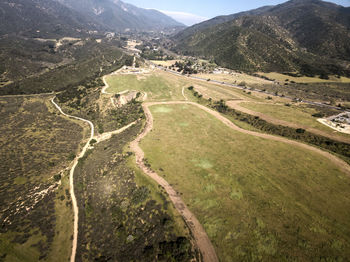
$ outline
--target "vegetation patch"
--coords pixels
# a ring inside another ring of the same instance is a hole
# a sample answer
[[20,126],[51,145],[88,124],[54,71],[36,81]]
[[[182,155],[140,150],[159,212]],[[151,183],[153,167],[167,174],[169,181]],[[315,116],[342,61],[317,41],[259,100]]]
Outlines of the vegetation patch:
[[168,211],[168,202],[164,196],[160,199],[154,199],[152,191],[155,189],[147,183],[136,184],[135,177],[136,173],[130,166],[132,154],[124,151],[125,146],[140,132],[142,124],[138,123],[125,132],[114,136],[109,140],[97,144],[84,162],[76,168],[75,182],[78,186],[76,190],[79,208],[79,230],[77,260],[88,261],[190,261],[194,255],[188,236],[177,232],[183,232]]
[[[83,137],[81,126],[57,114],[49,101],[48,97],[25,98],[21,97],[13,97],[11,98],[0,98],[0,130],[1,134],[0,143],[0,158],[1,162],[0,173],[1,224],[0,235],[0,257],[6,261],[53,261],[52,257],[60,257],[70,253],[71,242],[67,243],[71,235],[70,231],[62,230],[62,224],[72,228],[71,220],[62,220],[61,214],[65,214],[65,219],[69,218],[71,213],[71,207],[69,195],[62,192],[63,184],[67,190],[67,177],[63,178],[62,186],[58,187],[57,181],[62,179],[61,170],[67,167],[69,152],[76,152]],[[54,248],[61,245],[60,251]],[[59,196],[55,192],[60,192]],[[60,199],[63,194],[64,198]]]
[[[312,260],[316,257],[321,257],[326,260],[347,259],[349,252],[350,181],[348,176],[319,154],[297,147],[274,141],[262,139],[234,131],[204,111],[194,106],[171,105],[173,114],[164,114],[155,112],[155,106],[150,108],[154,118],[154,130],[140,143],[153,170],[157,170],[181,194],[183,199],[205,228],[216,249],[221,261],[249,261],[260,260],[265,261]],[[208,170],[194,164],[193,159],[211,160],[212,167]],[[183,128],[177,124],[185,118],[190,125]]]
[[181,87],[177,87],[177,86],[171,83],[171,80],[166,79],[160,71],[151,75],[146,75],[146,78],[139,78],[135,75],[118,75],[108,76],[106,79],[110,87],[107,91],[117,93],[127,90],[135,90],[141,92],[147,92],[148,100],[153,101],[160,101],[176,99],[181,100],[183,99]]

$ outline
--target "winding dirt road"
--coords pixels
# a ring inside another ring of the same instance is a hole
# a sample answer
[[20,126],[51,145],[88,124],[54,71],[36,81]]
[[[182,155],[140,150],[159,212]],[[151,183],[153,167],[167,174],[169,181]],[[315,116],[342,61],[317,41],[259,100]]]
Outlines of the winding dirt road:
[[89,140],[87,142],[83,148],[81,152],[74,160],[73,165],[70,171],[70,192],[72,200],[74,216],[74,229],[73,234],[72,251],[70,260],[71,262],[75,262],[76,253],[78,236],[78,225],[79,211],[76,198],[74,191],[74,172],[76,167],[78,163],[79,158],[83,157],[89,147],[90,143],[94,136],[94,126],[92,122],[88,120],[78,117],[69,115],[63,112],[60,106],[54,102],[55,97],[50,100],[57,109],[58,109],[61,114],[67,117],[78,120],[82,121],[89,124],[91,131]]
[[292,140],[277,136],[246,130],[239,127],[232,123],[230,120],[223,116],[218,112],[197,103],[188,101],[183,87],[182,89],[182,94],[185,100],[185,101],[153,102],[144,102],[142,106],[146,116],[146,125],[143,131],[130,145],[131,150],[135,152],[136,162],[142,171],[154,180],[165,189],[175,207],[182,216],[193,234],[196,244],[202,255],[205,262],[218,261],[218,259],[214,248],[209,238],[204,229],[196,217],[191,212],[181,198],[173,188],[167,181],[145,165],[144,160],[144,153],[139,145],[141,141],[153,128],[153,117],[149,109],[150,106],[157,105],[188,104],[195,106],[205,111],[215,117],[231,129],[246,134],[274,141],[281,142],[306,149],[319,154],[331,161],[335,165],[346,174],[350,175],[350,167],[346,162],[336,156],[315,147]]
[[270,140],[281,142],[306,149],[319,154],[328,159],[342,171],[348,175],[350,175],[350,168],[347,163],[334,155],[315,147],[292,140],[281,137],[256,132],[243,129],[237,126],[219,113],[202,105],[193,102],[183,101],[170,101],[168,102],[150,102],[142,104],[146,117],[146,125],[143,131],[130,145],[131,150],[135,152],[136,162],[140,169],[165,189],[175,207],[183,217],[190,229],[194,237],[197,246],[201,252],[205,262],[214,261],[218,261],[215,250],[210,240],[201,224],[184,203],[181,198],[167,181],[145,165],[144,160],[144,153],[139,144],[142,139],[153,129],[153,117],[149,109],[150,106],[157,105],[189,104],[197,107],[205,111],[215,117],[231,129],[246,134]]
[[[176,104],[176,102],[169,102],[159,103],[156,102],[152,103],[145,103],[142,105],[146,116],[146,125],[143,131],[130,145],[131,150],[134,151],[136,158],[136,162],[142,171],[154,180],[165,189],[170,199],[173,203],[175,207],[182,216],[191,231],[193,235],[195,240],[195,244],[200,251],[203,257],[203,262],[214,262],[218,261],[215,250],[206,232],[198,220],[191,212],[181,198],[169,183],[163,178],[146,166],[144,162],[144,154],[143,150],[139,146],[140,141],[152,130],[153,126],[153,117],[148,107],[152,105],[161,104]],[[185,101],[180,103],[186,103]]]

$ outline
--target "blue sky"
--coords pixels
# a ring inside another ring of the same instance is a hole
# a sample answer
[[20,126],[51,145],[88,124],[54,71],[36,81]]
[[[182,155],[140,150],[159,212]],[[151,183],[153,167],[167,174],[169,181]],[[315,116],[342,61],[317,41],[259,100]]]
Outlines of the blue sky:
[[[208,19],[220,15],[224,15],[231,14],[256,8],[266,5],[274,5],[285,2],[284,0],[124,0],[124,2],[130,3],[143,8],[151,8],[160,10],[188,25]],[[333,2],[345,6],[350,6],[350,0],[328,0],[329,2]]]

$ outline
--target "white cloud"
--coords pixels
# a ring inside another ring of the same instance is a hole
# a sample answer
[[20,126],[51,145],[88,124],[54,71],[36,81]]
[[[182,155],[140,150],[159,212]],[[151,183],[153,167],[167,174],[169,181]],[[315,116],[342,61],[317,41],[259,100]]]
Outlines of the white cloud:
[[162,10],[158,10],[161,12],[184,24],[188,26],[208,20],[208,18],[193,14],[184,12],[168,11]]

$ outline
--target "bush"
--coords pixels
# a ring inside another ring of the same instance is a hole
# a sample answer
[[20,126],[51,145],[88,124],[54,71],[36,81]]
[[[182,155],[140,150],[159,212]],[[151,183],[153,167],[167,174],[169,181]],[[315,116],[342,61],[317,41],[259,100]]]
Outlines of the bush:
[[61,180],[61,174],[56,174],[58,175],[54,175],[54,180],[57,182]]
[[311,116],[318,118],[323,118],[325,115],[322,113],[319,112],[314,114]]
[[73,161],[75,159],[76,155],[72,152],[68,155],[67,159],[70,161]]
[[299,128],[295,130],[297,131],[296,132],[300,134],[301,134],[305,133],[305,129]]
[[243,87],[247,86],[246,85],[246,82],[243,81],[239,83],[238,86]]

